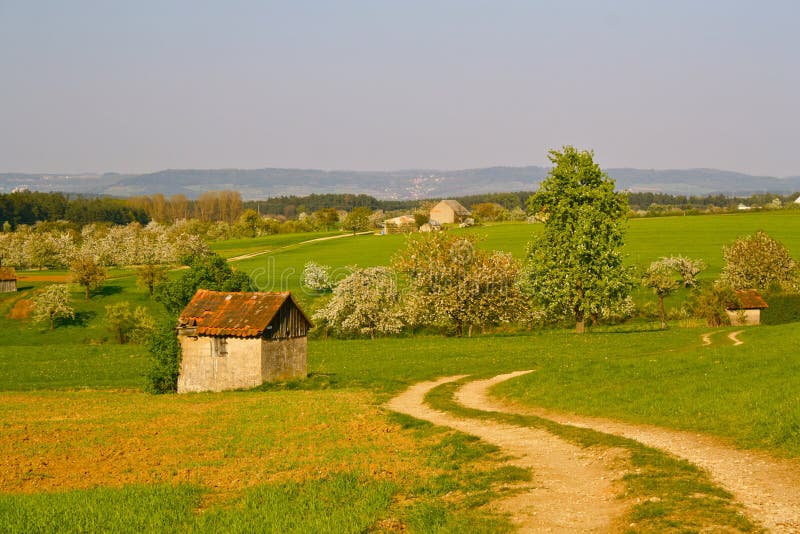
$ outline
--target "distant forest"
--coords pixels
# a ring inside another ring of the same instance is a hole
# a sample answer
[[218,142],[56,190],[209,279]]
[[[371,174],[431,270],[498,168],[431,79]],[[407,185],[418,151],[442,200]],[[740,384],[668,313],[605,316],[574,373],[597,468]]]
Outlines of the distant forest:
[[[224,220],[232,224],[244,210],[251,209],[265,216],[295,220],[301,213],[311,214],[326,208],[348,211],[358,207],[365,207],[374,211],[381,210],[387,213],[407,212],[435,202],[440,199],[416,200],[382,200],[365,194],[313,194],[305,196],[284,196],[255,201],[242,201],[238,192],[232,191],[207,192],[196,200],[190,200],[182,195],[174,195],[167,198],[160,194],[127,198],[73,195],[24,191],[0,195],[0,225],[13,228],[23,224],[30,225],[42,222],[65,221],[77,228],[90,223],[126,224],[136,222],[146,224],[151,221],[166,222],[192,217],[207,221]],[[759,194],[746,197],[730,197],[722,195],[692,196],[634,192],[628,194],[630,209],[641,214],[657,215],[676,211],[699,212],[715,209],[733,209],[740,204],[756,207],[771,206],[792,202],[795,195]],[[488,203],[497,204],[510,211],[516,208],[525,209],[527,199],[534,192],[493,193],[454,197],[467,207]]]

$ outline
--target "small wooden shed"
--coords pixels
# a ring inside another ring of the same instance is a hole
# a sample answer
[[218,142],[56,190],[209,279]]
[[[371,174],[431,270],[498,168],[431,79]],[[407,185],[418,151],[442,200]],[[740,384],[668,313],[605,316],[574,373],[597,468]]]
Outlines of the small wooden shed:
[[307,334],[312,325],[289,292],[220,292],[200,289],[180,315],[177,331],[181,349],[181,361],[177,392],[219,391],[254,387],[269,381],[306,378],[307,372]]
[[759,293],[752,288],[747,290],[735,290],[739,301],[738,305],[730,307],[726,310],[732,326],[760,325],[760,314],[762,309],[768,308],[767,304]]
[[16,273],[14,268],[6,267],[0,267],[0,293],[8,293],[17,291],[17,278]]

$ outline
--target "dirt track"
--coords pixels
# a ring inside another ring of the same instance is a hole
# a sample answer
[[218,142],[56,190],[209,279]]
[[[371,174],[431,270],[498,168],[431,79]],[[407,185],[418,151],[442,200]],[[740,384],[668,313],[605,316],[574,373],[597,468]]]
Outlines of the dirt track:
[[533,469],[534,487],[501,503],[499,508],[510,513],[521,532],[605,532],[618,530],[617,522],[627,509],[625,503],[617,498],[616,480],[623,475],[615,465],[619,464],[623,451],[609,450],[583,449],[542,430],[471,419],[460,418],[434,410],[424,403],[424,397],[432,388],[464,377],[456,376],[417,384],[389,402],[386,406],[391,410],[477,436],[489,443],[494,444],[516,458],[510,463]]
[[562,424],[594,429],[601,432],[622,436],[671,453],[707,470],[715,481],[732,493],[745,508],[748,515],[773,532],[800,532],[800,462],[794,460],[778,459],[764,453],[736,449],[721,442],[715,438],[695,433],[671,430],[649,425],[638,425],[600,418],[564,414],[546,410],[507,404],[488,396],[489,388],[498,383],[532,371],[521,371],[469,383],[456,393],[456,400],[468,407],[483,410],[536,415]]

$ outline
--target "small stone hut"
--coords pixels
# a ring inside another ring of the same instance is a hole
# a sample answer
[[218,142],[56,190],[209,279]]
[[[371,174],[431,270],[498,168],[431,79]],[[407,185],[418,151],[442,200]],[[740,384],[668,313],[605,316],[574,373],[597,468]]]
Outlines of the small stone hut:
[[384,235],[400,233],[410,233],[414,231],[415,227],[415,221],[414,217],[406,215],[403,215],[385,220],[383,223],[383,233]]
[[0,293],[8,293],[17,291],[17,278],[16,273],[14,268],[0,267]]
[[259,386],[263,382],[307,377],[307,334],[312,325],[289,292],[221,292],[200,289],[180,314],[177,331],[182,353],[177,393],[205,391],[218,391]]
[[762,309],[768,308],[767,304],[756,290],[751,289],[747,290],[735,290],[739,301],[738,305],[729,307],[726,311],[732,326],[760,325],[760,314]]
[[433,207],[430,212],[430,220],[435,221],[440,224],[457,223],[461,223],[471,215],[470,211],[457,201],[448,199],[449,200],[442,200]]

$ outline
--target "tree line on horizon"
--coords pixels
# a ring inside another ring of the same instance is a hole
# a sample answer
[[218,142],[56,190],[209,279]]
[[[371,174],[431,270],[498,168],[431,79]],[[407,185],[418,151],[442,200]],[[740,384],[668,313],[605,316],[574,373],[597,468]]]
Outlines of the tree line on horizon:
[[[387,214],[416,211],[441,199],[407,200],[379,199],[366,194],[314,194],[303,196],[290,195],[258,200],[243,200],[238,190],[205,191],[196,199],[190,199],[182,194],[167,196],[159,193],[125,198],[25,191],[0,194],[0,226],[4,231],[13,230],[19,226],[64,221],[77,230],[88,224],[104,223],[114,225],[124,225],[134,222],[145,225],[150,222],[173,223],[178,220],[196,219],[201,222],[223,222],[232,225],[249,209],[261,216],[281,220],[295,220],[322,210],[333,210],[349,212],[357,208],[367,208],[374,212],[380,211]],[[793,202],[797,194],[783,195],[768,193],[760,193],[745,197],[732,197],[721,194],[699,196],[675,195],[651,192],[625,192],[631,214],[647,216],[667,215],[677,213],[701,213],[736,209],[739,204],[760,208],[778,208]],[[453,197],[471,211],[477,207],[483,221],[512,220],[508,213],[526,209],[533,190],[503,193],[490,193]]]

